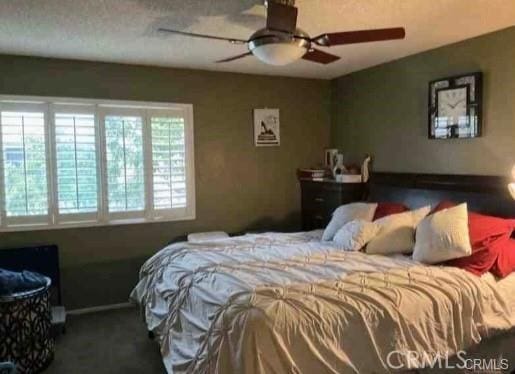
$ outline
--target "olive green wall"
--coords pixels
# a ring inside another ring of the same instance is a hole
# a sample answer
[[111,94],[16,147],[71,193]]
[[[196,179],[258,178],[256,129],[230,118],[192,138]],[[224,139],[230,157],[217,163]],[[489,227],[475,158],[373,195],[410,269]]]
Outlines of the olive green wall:
[[[172,239],[190,232],[222,229],[233,232],[256,228],[290,230],[299,229],[300,198],[295,173],[296,168],[315,164],[323,159],[323,149],[329,145],[330,119],[330,81],[273,77],[74,61],[8,56],[0,56],[0,94],[53,96],[190,103],[194,104],[194,120],[196,171],[196,220],[191,221],[106,227],[7,233],[1,233],[0,248],[9,248],[42,244],[57,244],[60,249],[63,281],[64,301],[68,308],[75,308],[124,302],[137,279],[137,273],[142,262]],[[253,124],[252,109],[261,107],[279,108],[281,117],[281,147],[255,148],[253,142]]]
[[[381,171],[416,172],[489,175],[507,175],[515,161],[515,27],[419,54],[342,77],[332,82],[332,145],[342,149],[350,160],[360,159],[367,151],[374,155],[374,169]],[[481,138],[470,140],[428,140],[427,135],[427,118],[428,82],[434,79],[481,70],[484,75],[484,134]]]

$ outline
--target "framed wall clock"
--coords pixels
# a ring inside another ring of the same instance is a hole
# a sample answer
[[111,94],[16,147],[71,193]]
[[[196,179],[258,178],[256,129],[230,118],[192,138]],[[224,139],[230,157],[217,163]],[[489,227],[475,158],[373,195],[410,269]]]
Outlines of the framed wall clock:
[[482,72],[477,72],[468,74],[445,78],[436,80],[429,83],[429,117],[428,134],[430,139],[473,138],[481,136],[482,118]]

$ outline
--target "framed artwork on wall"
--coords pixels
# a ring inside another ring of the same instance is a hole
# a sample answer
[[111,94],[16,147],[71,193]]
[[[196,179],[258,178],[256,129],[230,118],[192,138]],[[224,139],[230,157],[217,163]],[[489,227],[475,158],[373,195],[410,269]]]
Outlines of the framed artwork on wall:
[[255,146],[259,147],[266,146],[280,146],[280,124],[279,109],[270,109],[266,108],[264,109],[254,109],[254,136]]
[[428,135],[430,139],[474,138],[481,136],[482,120],[482,72],[476,72],[467,74],[435,80],[429,83]]

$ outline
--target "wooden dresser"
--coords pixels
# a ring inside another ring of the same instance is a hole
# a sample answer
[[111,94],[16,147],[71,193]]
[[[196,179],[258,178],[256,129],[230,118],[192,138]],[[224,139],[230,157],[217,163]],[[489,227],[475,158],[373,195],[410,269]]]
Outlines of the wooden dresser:
[[365,184],[361,183],[338,183],[332,180],[318,181],[300,179],[301,190],[302,230],[310,230],[324,228],[330,220],[332,213],[338,206],[352,202],[359,201],[363,199],[365,191]]

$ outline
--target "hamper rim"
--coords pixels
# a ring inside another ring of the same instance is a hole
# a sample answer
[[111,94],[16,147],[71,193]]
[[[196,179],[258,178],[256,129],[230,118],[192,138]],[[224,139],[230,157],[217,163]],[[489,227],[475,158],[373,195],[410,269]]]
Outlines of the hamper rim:
[[37,295],[46,291],[50,288],[51,284],[51,280],[48,276],[43,276],[45,280],[46,284],[45,285],[31,290],[20,292],[12,293],[14,294],[0,296],[0,302],[3,303],[15,301],[20,300],[31,297]]

